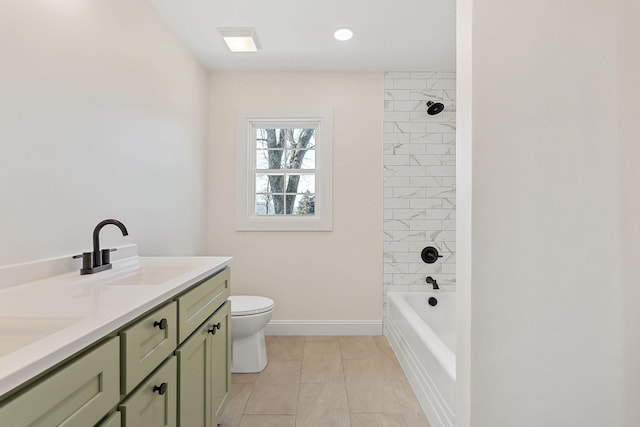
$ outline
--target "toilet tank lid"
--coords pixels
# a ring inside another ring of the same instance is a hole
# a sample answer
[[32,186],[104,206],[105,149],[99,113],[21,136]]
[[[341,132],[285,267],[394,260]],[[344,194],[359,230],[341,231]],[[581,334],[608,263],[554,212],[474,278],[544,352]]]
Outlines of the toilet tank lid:
[[266,297],[243,295],[241,296],[230,296],[229,300],[231,303],[231,312],[232,316],[237,316],[257,314],[269,311],[273,309],[274,303],[272,299]]

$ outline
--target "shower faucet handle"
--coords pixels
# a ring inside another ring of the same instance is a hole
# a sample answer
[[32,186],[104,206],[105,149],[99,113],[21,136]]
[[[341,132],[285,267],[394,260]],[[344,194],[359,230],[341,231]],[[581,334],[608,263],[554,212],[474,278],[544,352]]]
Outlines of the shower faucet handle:
[[421,257],[424,263],[430,264],[435,263],[438,259],[442,257],[436,248],[432,246],[426,246],[421,252]]

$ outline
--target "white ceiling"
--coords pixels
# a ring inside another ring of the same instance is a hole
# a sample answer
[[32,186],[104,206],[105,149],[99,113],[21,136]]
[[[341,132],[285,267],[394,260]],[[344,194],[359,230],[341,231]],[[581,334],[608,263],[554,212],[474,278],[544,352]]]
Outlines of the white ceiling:
[[[160,15],[203,64],[212,71],[451,71],[455,71],[455,0],[150,0]],[[255,27],[263,48],[256,53],[230,53],[218,33],[217,27]],[[350,27],[356,32],[354,38],[346,43],[333,40],[333,32],[340,27]]]

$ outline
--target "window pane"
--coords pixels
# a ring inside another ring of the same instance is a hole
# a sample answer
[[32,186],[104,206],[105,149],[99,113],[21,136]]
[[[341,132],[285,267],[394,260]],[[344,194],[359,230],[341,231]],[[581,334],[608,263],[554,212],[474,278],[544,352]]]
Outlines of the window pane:
[[284,150],[277,149],[275,150],[257,150],[256,155],[256,169],[280,169],[285,168],[284,162],[285,162]]
[[285,128],[276,130],[278,142],[282,143],[283,148],[311,148],[315,147],[315,129],[311,128]]
[[292,213],[295,215],[313,215],[315,212],[315,194],[309,192],[303,193],[305,194],[286,195],[287,203],[292,204]]
[[315,159],[316,153],[315,149],[313,150],[308,150],[305,154],[304,158],[300,167],[300,169],[314,169],[316,168]]
[[256,194],[255,201],[255,211],[256,215],[267,215],[274,211],[273,203],[270,195],[264,194]]
[[256,131],[256,149],[265,149],[269,147],[269,143],[268,142],[270,138],[273,146],[273,139],[276,133],[274,129],[257,128]]
[[268,158],[268,151],[266,150],[257,150],[256,155],[256,169],[269,169]]
[[268,175],[264,174],[257,174],[256,177],[256,192],[259,193],[264,193],[269,191],[269,186]]
[[284,187],[285,179],[284,175],[280,174],[256,174],[256,193],[284,193]]
[[260,149],[271,148],[315,148],[315,128],[256,128],[256,148]]
[[288,149],[284,151],[283,163],[283,167],[290,169],[315,169],[315,150],[301,149]]
[[308,192],[315,193],[315,174],[293,174],[291,175],[287,175],[286,190],[287,193],[303,193]]
[[260,149],[256,151],[256,169],[315,169],[315,150],[282,150],[278,149],[274,150],[264,150]]
[[256,164],[258,169],[301,169],[299,168],[311,169],[315,168],[315,128],[256,128]]
[[278,195],[270,193],[266,193],[262,194],[256,194],[255,203],[255,211],[256,215],[279,215],[284,214],[284,195]]

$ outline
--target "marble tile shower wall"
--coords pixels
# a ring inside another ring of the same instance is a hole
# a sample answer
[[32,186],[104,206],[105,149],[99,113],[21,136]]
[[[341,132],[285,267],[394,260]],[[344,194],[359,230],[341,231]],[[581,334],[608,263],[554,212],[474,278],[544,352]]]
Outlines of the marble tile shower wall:
[[[446,289],[455,290],[455,219],[456,211],[455,188],[456,86],[455,73],[429,72],[386,72],[385,76],[384,123],[384,291],[422,291],[428,289],[425,280],[428,275],[433,276]],[[443,257],[433,264],[425,264],[420,257],[421,250],[428,245],[437,247]],[[442,102],[445,106],[444,111],[437,115],[431,116],[427,114],[427,101]]]

